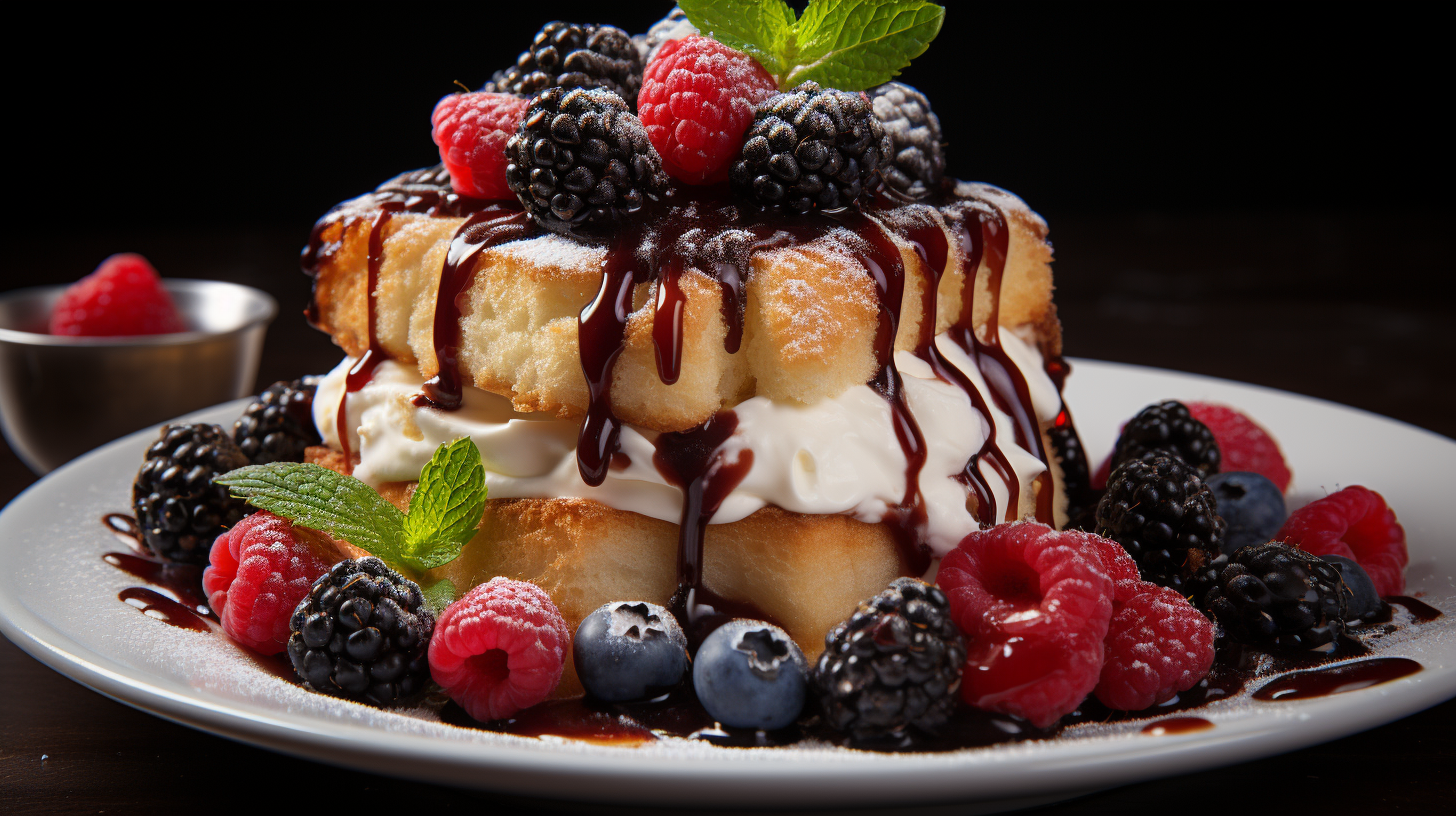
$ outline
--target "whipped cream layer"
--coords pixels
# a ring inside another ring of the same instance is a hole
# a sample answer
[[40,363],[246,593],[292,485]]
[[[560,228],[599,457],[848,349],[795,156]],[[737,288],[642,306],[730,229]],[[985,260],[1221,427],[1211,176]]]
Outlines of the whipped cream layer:
[[[588,486],[579,475],[575,451],[580,423],[551,415],[516,413],[507,398],[467,386],[460,410],[444,411],[412,404],[424,381],[414,367],[387,361],[377,367],[370,382],[347,396],[345,423],[351,449],[361,456],[353,475],[370,484],[414,480],[440,444],[468,436],[481,451],[490,498],[583,498],[676,524],[681,517],[682,491],[665,479],[653,463],[655,432],[625,426],[619,440],[626,467],[614,465],[601,486]],[[890,404],[866,384],[808,406],[753,397],[733,407],[739,425],[722,449],[729,459],[744,448],[753,450],[752,466],[709,523],[738,522],[768,504],[802,514],[846,514],[874,524],[905,497],[906,457],[894,431]],[[986,441],[989,429],[964,392],[936,377],[924,361],[904,351],[895,353],[908,405],[926,441],[927,458],[919,480],[928,516],[923,536],[938,558],[980,526],[967,507],[968,488],[957,478]],[[963,371],[991,408],[999,444],[1025,493],[1046,467],[1034,454],[1015,445],[1014,420],[997,409],[981,372],[958,345],[941,335],[936,346],[950,364]],[[1062,403],[1035,347],[1008,329],[1000,330],[1001,345],[1026,378],[1038,420],[1044,424],[1054,419]],[[347,358],[320,382],[314,403],[314,420],[326,445],[339,450],[338,411],[353,358]],[[1000,508],[1020,504],[988,462],[978,464]]]

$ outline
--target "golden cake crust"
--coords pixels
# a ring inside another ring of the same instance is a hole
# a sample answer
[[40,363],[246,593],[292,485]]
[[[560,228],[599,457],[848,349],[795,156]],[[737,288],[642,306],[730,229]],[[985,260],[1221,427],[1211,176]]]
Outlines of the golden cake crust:
[[[624,422],[656,431],[685,430],[753,395],[809,404],[871,380],[877,369],[874,347],[880,309],[873,280],[852,250],[858,238],[847,230],[838,230],[805,243],[753,253],[746,282],[742,345],[738,354],[726,352],[721,288],[715,279],[690,268],[680,278],[685,301],[681,374],[674,384],[665,384],[658,373],[653,342],[653,306],[659,295],[656,281],[636,285],[622,353],[613,368],[612,409]],[[460,369],[464,383],[509,397],[520,412],[551,412],[566,419],[583,416],[589,400],[579,355],[578,315],[597,296],[607,251],[555,235],[540,235],[484,250],[475,262],[473,280],[460,299]],[[450,244],[465,218],[399,212],[385,222],[374,303],[376,344],[391,358],[417,367],[425,378],[438,373],[433,326],[441,270]],[[369,347],[368,265],[371,201],[367,196],[341,206],[346,216],[323,223],[317,241],[333,248],[318,264],[315,283],[315,320],[350,356],[361,356]],[[993,203],[1005,216],[1010,238],[1000,293],[1000,326],[1032,326],[1045,355],[1060,354],[1060,332],[1052,302],[1051,253],[1044,222],[1015,196],[985,185],[963,185],[967,191]],[[934,277],[912,244],[889,230],[907,271],[896,348],[913,349],[924,319],[922,294]],[[964,270],[953,252],[938,289],[936,327],[942,331],[959,317]],[[984,260],[976,281],[975,326],[984,330],[993,301]],[[941,213],[917,205],[884,212],[881,219],[931,217],[946,229]]]

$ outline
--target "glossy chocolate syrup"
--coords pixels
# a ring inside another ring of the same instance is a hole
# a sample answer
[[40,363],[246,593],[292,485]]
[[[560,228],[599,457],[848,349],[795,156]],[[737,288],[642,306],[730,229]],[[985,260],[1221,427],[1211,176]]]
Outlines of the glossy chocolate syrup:
[[423,387],[423,393],[415,398],[415,405],[456,411],[462,403],[462,385],[458,356],[462,341],[460,321],[465,299],[473,281],[475,261],[484,250],[500,244],[529,237],[537,232],[535,225],[518,206],[494,204],[472,214],[458,230],[452,239],[441,271],[433,319],[432,336],[438,371]]
[[[906,267],[885,225],[858,209],[787,217],[735,202],[724,188],[675,189],[650,204],[608,242],[599,294],[581,313],[578,324],[580,357],[589,399],[577,446],[578,468],[585,483],[599,486],[619,455],[621,424],[612,407],[611,387],[615,363],[623,351],[636,286],[653,284],[652,333],[656,369],[663,384],[676,383],[682,371],[686,299],[684,275],[698,275],[719,285],[725,350],[734,354],[742,343],[746,283],[753,253],[807,243],[837,231],[845,234],[839,245],[855,257],[875,284],[879,319],[874,346],[877,368],[870,385],[886,399],[906,463],[904,496],[884,517],[895,532],[906,574],[923,574],[932,558],[923,536],[927,515],[919,483],[926,458],[926,441],[907,403],[894,356],[906,284]],[[914,350],[943,379],[961,388],[986,422],[989,437],[962,474],[984,525],[1016,518],[1022,488],[998,440],[989,405],[966,376],[945,361],[934,344],[938,283],[955,260],[966,271],[953,338],[977,365],[998,408],[1012,418],[1016,444],[1046,460],[1026,378],[1000,346],[997,303],[1008,251],[1009,229],[1002,211],[984,200],[946,197],[939,208],[916,204],[920,219],[904,236],[917,246],[933,277],[923,288],[923,320]],[[441,272],[433,329],[438,370],[415,403],[452,411],[460,406],[462,384],[458,365],[461,301],[470,288],[475,258],[487,247],[531,236],[536,227],[514,204],[474,201],[452,193],[447,175],[439,168],[403,175],[366,197],[338,207],[317,224],[304,255],[304,268],[317,276],[321,262],[342,247],[342,236],[325,243],[330,225],[342,222],[341,234],[358,219],[371,218],[369,240],[368,320],[369,348],[346,379],[346,394],[362,388],[383,356],[375,332],[375,298],[385,230],[392,214],[399,212],[468,217],[454,237]],[[690,625],[697,605],[728,607],[723,599],[708,605],[701,586],[702,533],[721,500],[709,501],[722,484],[724,497],[751,468],[751,451],[738,455],[733,468],[724,468],[716,455],[684,461],[675,447],[701,448],[701,440],[720,432],[727,421],[711,419],[701,427],[663,436],[661,456],[686,494],[680,528],[678,605]],[[976,277],[984,264],[992,297],[985,339],[978,337],[973,322]],[[1052,523],[1052,480],[1043,478],[1035,484],[1038,519]],[[983,460],[1006,485],[1007,506],[1000,509],[979,465]],[[338,413],[339,433],[346,458],[349,454],[344,399]],[[947,242],[946,227],[957,237]]]
[[1427,604],[1415,598],[1406,596],[1391,596],[1384,599],[1388,604],[1398,605],[1405,608],[1415,622],[1424,623],[1434,621],[1442,616],[1442,612]]
[[1411,659],[1399,657],[1378,657],[1291,673],[1264,684],[1253,693],[1253,699],[1271,701],[1305,699],[1359,690],[1410,676],[1422,670],[1421,664]]
[[1199,717],[1174,717],[1150,723],[1142,728],[1140,732],[1151,736],[1166,736],[1197,732],[1213,728],[1214,724],[1209,720]]
[[144,587],[129,587],[118,592],[118,599],[137,609],[144,615],[176,627],[201,632],[211,632],[212,628],[208,620],[193,609],[154,590]]

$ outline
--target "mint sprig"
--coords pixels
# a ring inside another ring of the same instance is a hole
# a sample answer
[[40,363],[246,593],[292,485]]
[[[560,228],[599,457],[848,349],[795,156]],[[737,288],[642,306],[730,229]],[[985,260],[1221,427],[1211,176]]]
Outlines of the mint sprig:
[[782,0],[680,0],[679,5],[700,32],[753,57],[774,77],[781,90],[788,90],[808,80],[824,86],[850,91],[865,90],[890,80],[925,50],[939,32],[944,19],[945,8],[922,0],[811,0],[800,17]]
[[233,496],[301,525],[341,538],[395,566],[419,573],[445,564],[459,556],[464,544],[472,538],[484,512],[487,491],[479,450],[467,437],[440,446],[422,471],[407,514],[401,512],[362,481],[316,465],[300,463],[278,463],[242,467],[215,479],[229,488]]

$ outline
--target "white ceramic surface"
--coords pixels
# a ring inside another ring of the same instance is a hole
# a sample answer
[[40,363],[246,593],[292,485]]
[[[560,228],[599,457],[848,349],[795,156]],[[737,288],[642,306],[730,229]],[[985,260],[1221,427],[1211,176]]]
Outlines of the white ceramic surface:
[[[23,649],[58,671],[114,699],[171,720],[286,753],[397,776],[560,799],[718,805],[870,805],[887,802],[963,800],[984,806],[1009,805],[1242,761],[1307,746],[1389,722],[1456,696],[1456,614],[1403,630],[1379,641],[1376,654],[1414,658],[1425,668],[1413,676],[1366,689],[1310,700],[1264,703],[1237,696],[1196,711],[1216,727],[1171,737],[1139,735],[1143,721],[1078,727],[1056,739],[941,754],[887,755],[823,747],[739,750],[670,740],[635,749],[513,737],[447,726],[426,712],[383,711],[306,692],[263,671],[225,638],[169,627],[116,600],[118,591],[137,582],[99,558],[118,544],[98,521],[104,513],[128,510],[131,480],[153,431],[118,440],[48,475],[0,512],[0,629]],[[1248,385],[1153,369],[1078,360],[1066,394],[1094,463],[1109,449],[1119,423],[1150,402],[1168,398],[1217,401],[1241,407],[1276,434],[1295,472],[1293,506],[1357,482],[1381,491],[1400,515],[1411,544],[1408,590],[1440,609],[1456,611],[1456,555],[1446,525],[1453,499],[1449,476],[1456,471],[1456,441],[1351,408]],[[245,404],[237,401],[194,415],[207,421],[230,422]]]

